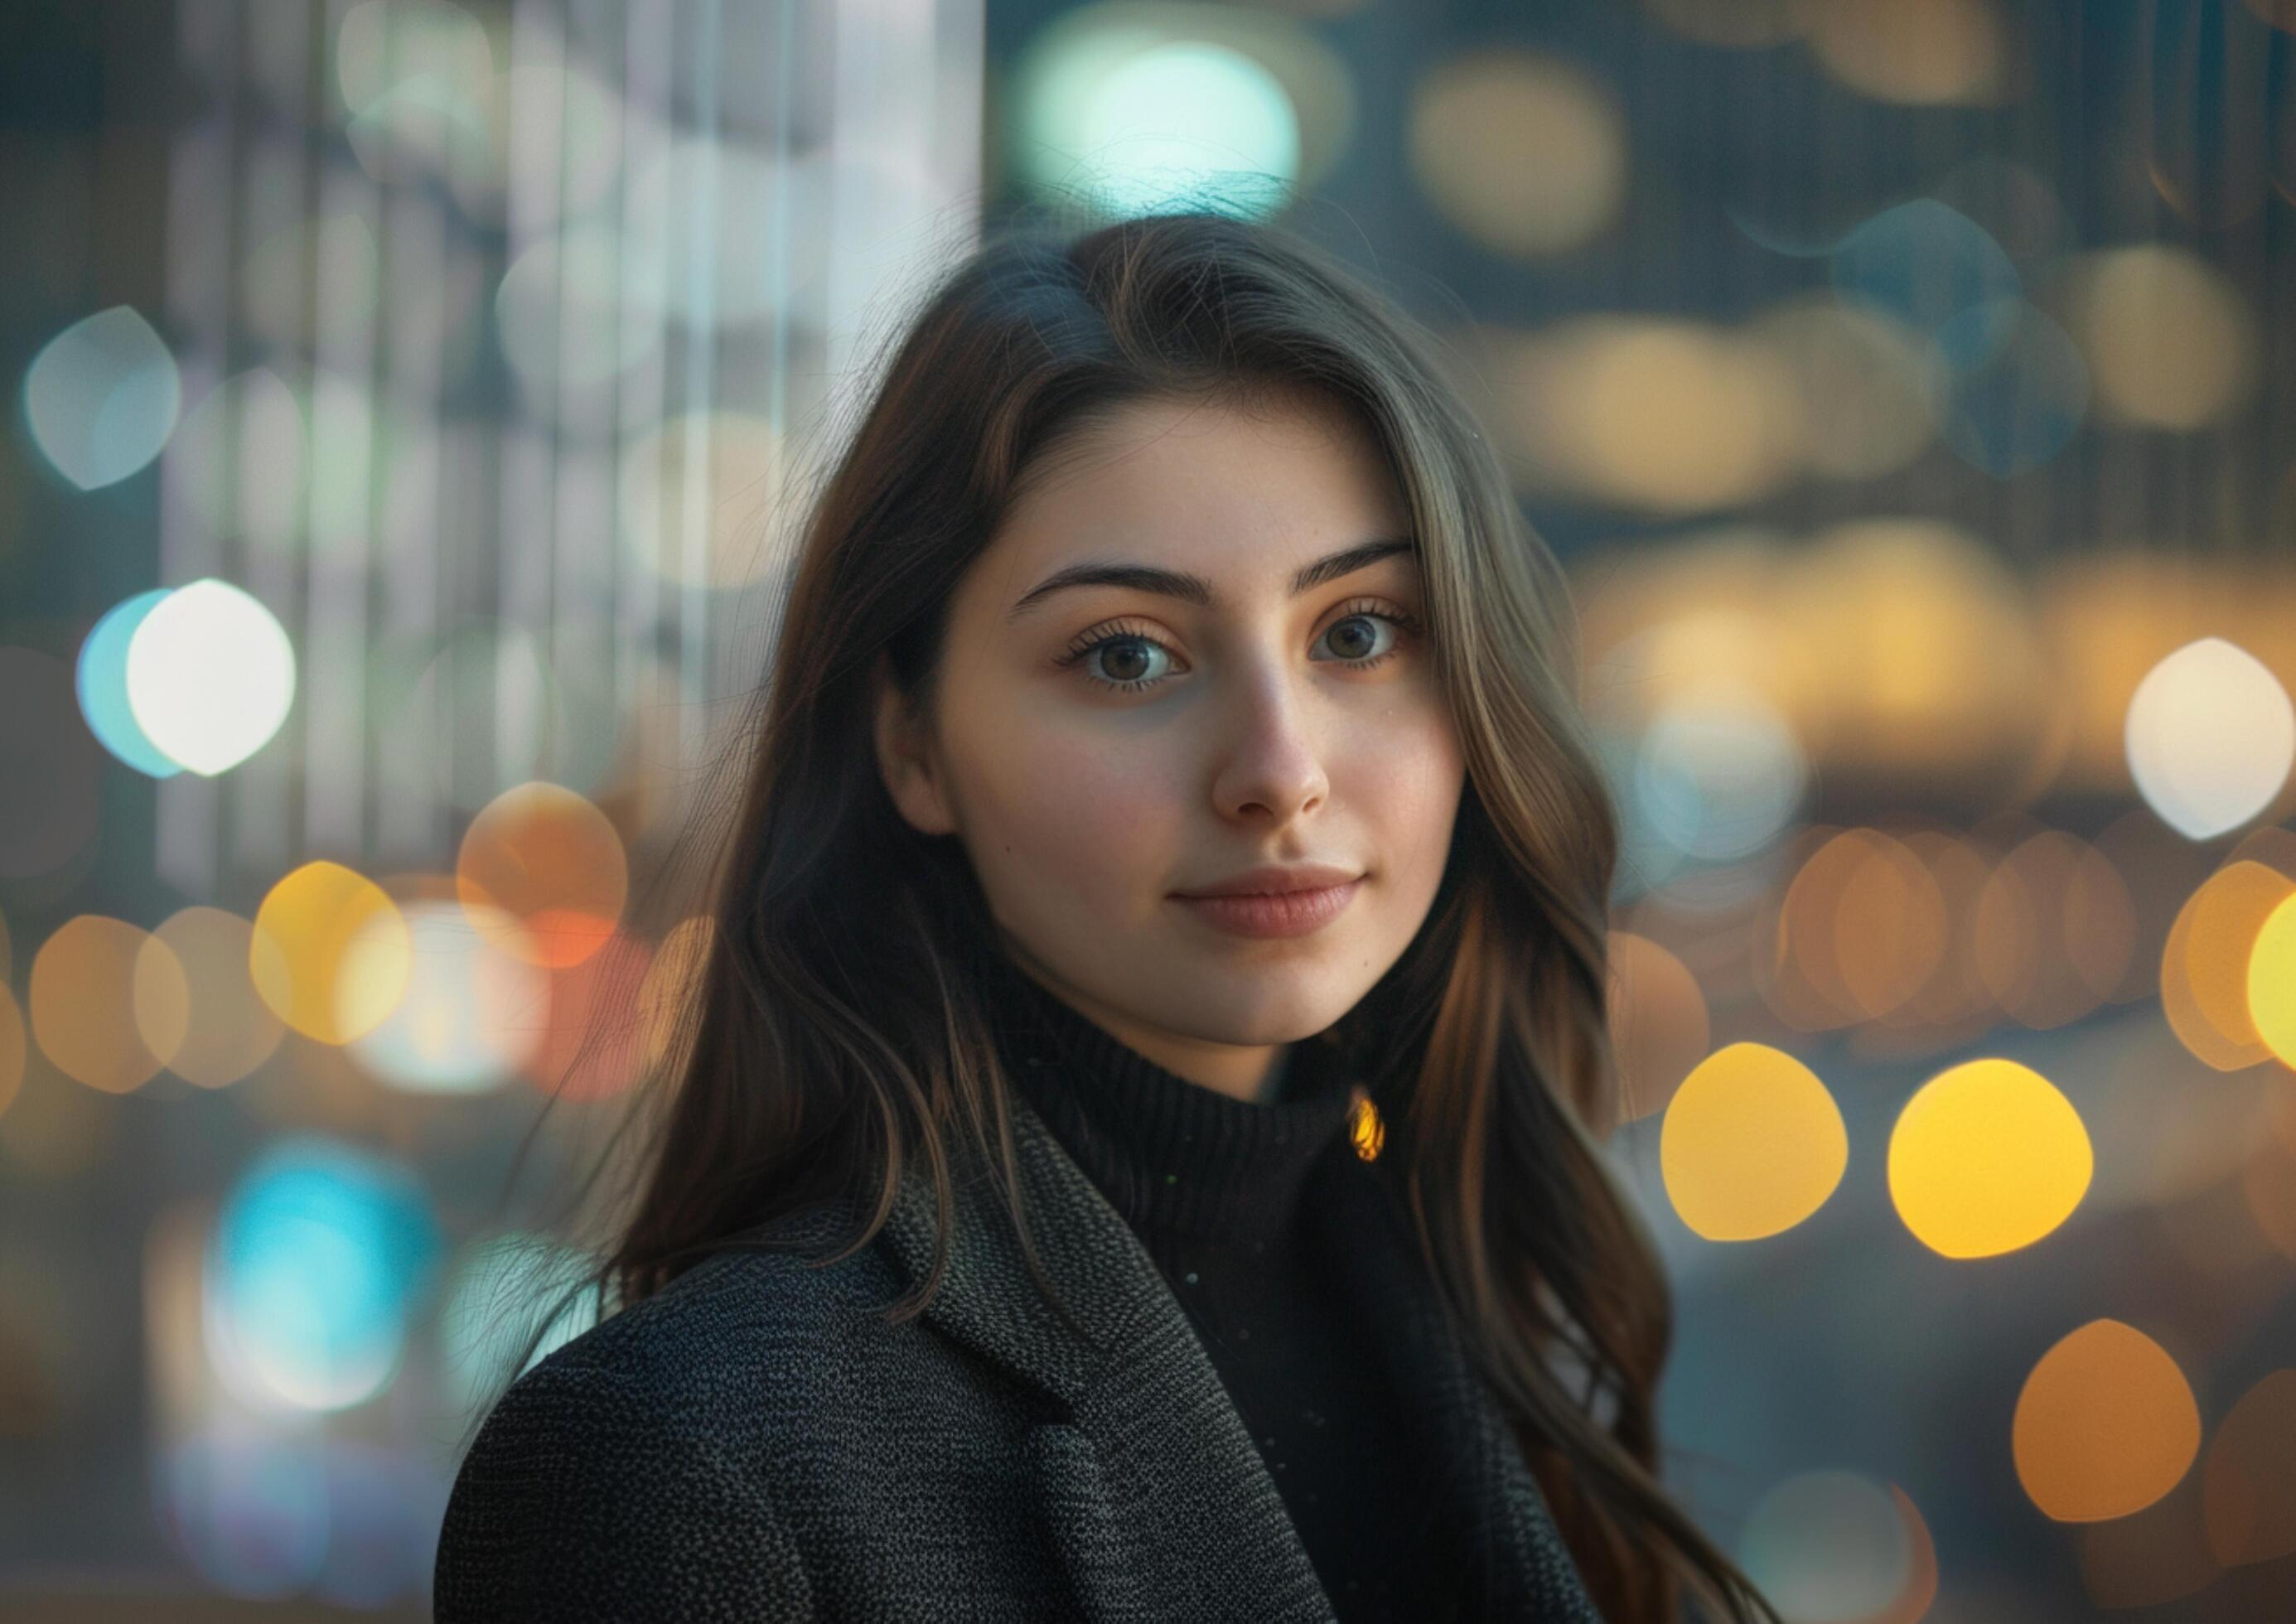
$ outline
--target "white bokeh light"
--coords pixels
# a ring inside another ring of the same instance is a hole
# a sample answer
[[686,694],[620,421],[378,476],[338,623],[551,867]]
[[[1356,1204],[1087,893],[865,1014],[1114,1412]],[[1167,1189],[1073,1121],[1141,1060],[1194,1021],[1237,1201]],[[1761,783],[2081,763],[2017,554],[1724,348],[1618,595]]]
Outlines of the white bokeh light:
[[130,642],[127,660],[127,688],[130,709],[146,738],[165,755],[194,773],[212,777],[242,763],[277,733],[292,703],[297,682],[296,657],[285,630],[265,604],[220,578],[205,578],[175,590],[147,614]]
[[2247,823],[2275,799],[2296,761],[2296,709],[2278,677],[2254,656],[2225,639],[2210,636],[2190,643],[2161,660],[2138,685],[2127,712],[2125,736],[2128,763],[2138,792],[2162,821],[2194,841],[2207,840]]
[[412,973],[405,993],[384,1021],[349,1043],[350,1053],[369,1071],[398,1088],[415,1093],[473,1094],[496,1088],[530,1059],[546,1035],[552,988],[548,972],[500,946],[523,931],[519,921],[501,910],[451,899],[411,903],[403,909],[412,942]]

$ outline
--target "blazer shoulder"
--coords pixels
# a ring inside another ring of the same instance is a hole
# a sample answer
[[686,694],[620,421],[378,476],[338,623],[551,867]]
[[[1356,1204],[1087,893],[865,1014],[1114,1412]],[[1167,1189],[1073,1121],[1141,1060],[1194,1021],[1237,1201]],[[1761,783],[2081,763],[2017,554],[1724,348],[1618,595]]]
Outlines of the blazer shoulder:
[[603,1365],[552,1357],[521,1376],[492,1410],[455,1480],[441,1529],[433,1581],[434,1618],[447,1624],[463,1620],[806,1619],[813,1615],[810,1579],[768,1485],[726,1454],[706,1423],[631,1375]]
[[601,1321],[556,1349],[520,1377],[510,1390],[554,1371],[572,1381],[576,1369],[599,1372],[664,1404],[695,1411],[734,1400],[751,1405],[804,1384],[809,1373],[832,1364],[902,1291],[905,1279],[874,1243],[843,1259],[817,1266],[802,1254],[732,1249],[709,1256],[654,1294]]
[[895,1271],[865,1250],[817,1269],[793,1255],[731,1251],[711,1256],[662,1290],[571,1339],[518,1377],[495,1403],[456,1472],[440,1535],[432,1593],[437,1619],[797,1619],[810,1616],[812,1588],[786,1513],[756,1444],[777,1432],[776,1416],[801,1425],[852,1326],[900,1284]]

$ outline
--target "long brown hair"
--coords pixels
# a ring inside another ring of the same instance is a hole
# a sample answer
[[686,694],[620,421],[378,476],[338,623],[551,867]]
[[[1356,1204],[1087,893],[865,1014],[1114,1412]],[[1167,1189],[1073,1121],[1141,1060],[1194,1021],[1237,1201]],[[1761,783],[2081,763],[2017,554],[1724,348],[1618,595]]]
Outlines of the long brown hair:
[[1618,849],[1617,817],[1577,705],[1577,625],[1562,569],[1524,518],[1439,340],[1297,231],[1207,209],[1078,226],[1042,221],[1008,227],[943,274],[899,339],[849,441],[809,501],[734,813],[708,886],[709,947],[627,1173],[632,1199],[590,1278],[603,1307],[650,1297],[711,1251],[755,1241],[795,1212],[840,1205],[859,1216],[827,1263],[867,1243],[885,1220],[906,1167],[934,1179],[944,1220],[935,1269],[891,1316],[914,1315],[941,1280],[955,1157],[981,1152],[1020,1225],[1006,1093],[970,958],[993,933],[983,896],[955,840],[919,835],[892,806],[872,748],[874,684],[889,677],[915,716],[931,715],[950,596],[1022,486],[1077,430],[1141,398],[1238,399],[1307,388],[1355,411],[1382,448],[1420,539],[1431,640],[1469,769],[1443,885],[1412,947],[1333,1030],[1388,1125],[1424,1253],[1464,1340],[1500,1398],[1597,1605],[1614,1620],[1676,1620],[1685,1591],[1730,1621],[1777,1618],[1752,1584],[1669,1498],[1658,1478],[1655,1393],[1672,1334],[1669,1292],[1651,1239],[1602,1158],[1620,1111],[1606,1020],[1606,904]]

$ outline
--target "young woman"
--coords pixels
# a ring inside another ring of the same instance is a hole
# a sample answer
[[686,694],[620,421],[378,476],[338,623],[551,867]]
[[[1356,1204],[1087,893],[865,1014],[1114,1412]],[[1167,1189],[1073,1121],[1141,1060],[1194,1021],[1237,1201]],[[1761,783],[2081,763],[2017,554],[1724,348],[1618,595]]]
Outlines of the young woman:
[[882,385],[811,512],[714,906],[714,942],[632,1213],[594,1279],[615,1311],[512,1383],[460,1468],[437,1557],[439,1619],[1775,1619],[1658,1481],[1653,1398],[1670,1334],[1664,1275],[1597,1150],[1617,1120],[1603,999],[1615,818],[1578,717],[1567,586],[1419,326],[1293,232],[1208,211],[1004,235],[947,275],[898,345]]

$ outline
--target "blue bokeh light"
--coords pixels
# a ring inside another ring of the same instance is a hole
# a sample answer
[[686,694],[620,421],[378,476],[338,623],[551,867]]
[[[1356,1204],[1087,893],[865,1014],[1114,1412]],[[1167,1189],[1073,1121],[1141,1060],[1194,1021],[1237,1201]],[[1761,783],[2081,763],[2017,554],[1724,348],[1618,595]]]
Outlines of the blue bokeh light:
[[1984,365],[2013,332],[2023,283],[2006,251],[1977,223],[1946,204],[1923,197],[1882,211],[1848,234],[1832,253],[1832,280],[1843,297],[1872,305],[1935,343],[1945,360],[1957,371]]
[[219,1217],[212,1244],[208,1288],[210,1349],[221,1374],[248,1396],[306,1409],[331,1411],[365,1400],[389,1383],[403,1353],[408,1314],[437,1268],[442,1244],[425,1195],[410,1174],[394,1164],[323,1137],[303,1136],[279,1143],[247,1171]]

